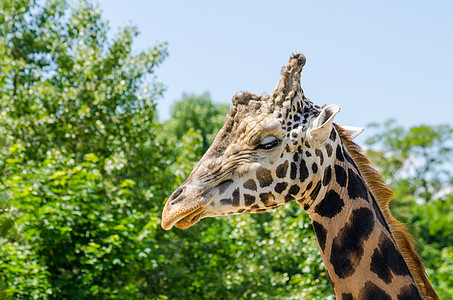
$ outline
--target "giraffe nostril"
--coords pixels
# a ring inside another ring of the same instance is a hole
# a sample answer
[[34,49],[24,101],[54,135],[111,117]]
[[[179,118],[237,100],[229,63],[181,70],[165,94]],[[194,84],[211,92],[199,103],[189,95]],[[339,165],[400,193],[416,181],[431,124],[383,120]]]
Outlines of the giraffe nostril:
[[170,197],[171,201],[170,199],[170,204],[173,205],[181,201],[182,200],[177,198],[182,194],[183,190],[184,192],[185,187],[179,187]]

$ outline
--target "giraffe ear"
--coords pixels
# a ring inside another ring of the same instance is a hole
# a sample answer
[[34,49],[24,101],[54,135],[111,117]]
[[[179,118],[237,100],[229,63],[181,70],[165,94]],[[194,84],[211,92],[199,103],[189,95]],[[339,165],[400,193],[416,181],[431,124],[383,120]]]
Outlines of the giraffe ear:
[[342,128],[346,130],[349,134],[352,141],[354,139],[364,131],[364,128],[362,127],[346,126],[342,126]]
[[315,119],[310,127],[309,132],[309,142],[313,147],[317,147],[323,144],[328,138],[331,132],[332,128],[333,121],[336,114],[340,111],[340,106],[333,104],[335,105],[329,105],[323,108],[319,116]]

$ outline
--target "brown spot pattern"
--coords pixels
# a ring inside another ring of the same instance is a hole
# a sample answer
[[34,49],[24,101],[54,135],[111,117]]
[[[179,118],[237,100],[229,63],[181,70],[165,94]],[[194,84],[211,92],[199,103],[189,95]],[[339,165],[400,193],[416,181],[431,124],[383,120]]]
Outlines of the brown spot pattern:
[[288,166],[289,165],[288,161],[285,161],[285,162],[279,165],[276,170],[276,174],[278,178],[282,178],[286,177]]
[[276,192],[281,193],[285,190],[288,185],[288,183],[284,182],[279,182],[281,183],[277,183],[274,189]]
[[244,194],[244,199],[246,207],[247,206],[249,206],[255,202],[255,196],[247,194]]
[[257,190],[257,186],[255,180],[251,179],[248,180],[243,184],[244,188],[254,191],[256,191]]
[[260,167],[259,167],[256,172],[256,176],[259,182],[260,186],[261,187],[265,187],[269,186],[272,182],[273,181],[272,176],[272,174],[270,170]]
[[235,206],[239,206],[240,202],[240,199],[239,188],[236,188],[233,193],[232,205]]
[[262,201],[264,205],[267,205],[269,202],[269,198],[273,198],[273,197],[272,193],[262,193],[258,196],[260,196],[260,200]]

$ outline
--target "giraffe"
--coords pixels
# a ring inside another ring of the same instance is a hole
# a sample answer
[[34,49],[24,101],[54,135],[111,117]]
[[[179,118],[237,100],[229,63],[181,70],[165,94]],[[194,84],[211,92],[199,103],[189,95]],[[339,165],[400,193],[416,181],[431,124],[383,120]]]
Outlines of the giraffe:
[[306,61],[305,56],[295,51],[286,66],[282,68],[279,82],[272,93],[259,96],[249,92],[239,92],[233,98],[223,126],[210,147],[195,167],[185,182],[171,194],[165,206],[162,215],[162,227],[168,231],[174,225],[182,230],[195,224],[203,218],[243,213],[260,213],[272,210],[288,202],[297,201],[310,216],[322,256],[336,299],[439,299],[427,278],[421,260],[415,251],[411,237],[389,211],[388,204],[393,195],[358,145],[352,141],[364,129],[355,127],[340,126],[332,122],[341,108],[337,105],[316,105],[305,96],[300,83],[301,73]]

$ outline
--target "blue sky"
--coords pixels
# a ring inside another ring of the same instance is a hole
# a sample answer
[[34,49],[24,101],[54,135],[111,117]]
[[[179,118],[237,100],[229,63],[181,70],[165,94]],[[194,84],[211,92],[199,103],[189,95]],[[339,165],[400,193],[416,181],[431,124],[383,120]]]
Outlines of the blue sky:
[[452,123],[453,97],[453,1],[244,1],[178,1],[100,0],[99,2],[103,17],[109,21],[113,34],[121,24],[135,24],[141,33],[133,47],[138,51],[163,41],[169,43],[169,56],[156,72],[157,77],[168,87],[164,97],[158,104],[160,119],[169,118],[169,107],[174,100],[180,98],[183,92],[194,93],[210,92],[214,101],[229,103],[237,91],[246,90],[259,94],[272,91],[278,81],[280,68],[286,64],[291,53],[296,50],[306,55],[307,61],[302,77],[302,85],[307,96],[317,104],[339,104],[342,109],[335,119],[339,125],[364,126],[371,122],[382,122],[389,118],[394,118],[402,125]]

